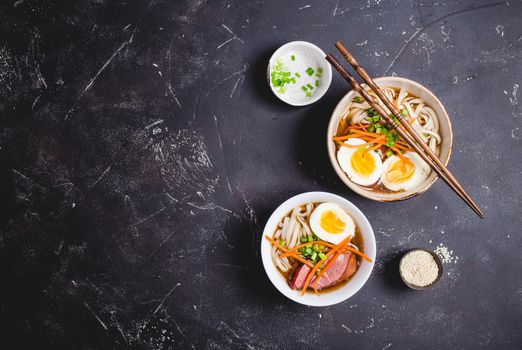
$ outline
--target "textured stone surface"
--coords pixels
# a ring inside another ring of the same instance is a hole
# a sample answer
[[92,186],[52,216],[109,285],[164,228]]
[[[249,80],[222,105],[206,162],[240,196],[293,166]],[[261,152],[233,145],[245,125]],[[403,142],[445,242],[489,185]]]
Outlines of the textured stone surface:
[[[211,349],[340,348],[400,349],[425,346],[436,348],[520,348],[522,316],[521,157],[519,87],[522,82],[522,26],[520,1],[380,1],[376,0],[278,1],[76,1],[10,0],[0,4],[0,176],[1,200],[0,221],[1,317],[0,340],[14,348],[206,348]],[[481,221],[440,181],[424,195],[401,203],[375,203],[353,194],[336,176],[327,159],[325,136],[329,115],[348,87],[336,73],[327,96],[312,106],[300,108],[287,107],[272,96],[264,77],[268,58],[279,45],[297,39],[310,41],[331,52],[335,41],[342,38],[373,76],[397,74],[425,84],[443,101],[452,119],[455,142],[450,168],[485,211],[486,219]],[[261,230],[272,210],[288,197],[309,190],[331,191],[350,199],[366,213],[377,234],[378,265],[365,287],[349,301],[328,308],[308,308],[284,299],[269,282],[261,266],[258,250]],[[435,248],[442,242],[459,259],[445,266],[445,276],[434,290],[418,293],[404,288],[398,276],[398,258],[404,250],[415,247]]]

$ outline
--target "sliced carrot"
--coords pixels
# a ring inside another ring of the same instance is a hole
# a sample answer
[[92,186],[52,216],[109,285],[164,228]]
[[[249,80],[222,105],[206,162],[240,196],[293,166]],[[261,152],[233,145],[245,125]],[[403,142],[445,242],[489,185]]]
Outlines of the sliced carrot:
[[338,247],[338,249],[330,261],[328,261],[327,265],[321,270],[314,283],[314,287],[313,287],[316,294],[317,294],[317,284],[322,275],[330,268],[333,263],[338,257],[342,252],[342,250],[351,240],[351,236],[350,239],[345,242],[343,246]]
[[359,136],[352,134],[349,135],[337,136],[332,139],[337,140],[346,140],[351,138],[355,138]]
[[403,144],[396,143],[395,146],[399,149],[405,150],[411,152],[415,152],[414,150],[409,147],[405,146],[401,145]]
[[358,250],[353,248],[349,246],[347,246],[344,248],[355,254],[361,256],[361,257],[369,262],[373,262],[371,261],[373,260],[366,255]]
[[367,136],[376,137],[383,135],[379,133],[372,133],[364,131],[360,131],[360,130],[355,129],[351,132],[358,134]]
[[321,270],[315,280],[313,287],[315,293],[318,294],[317,288],[317,284],[319,280],[325,271],[329,269],[333,263],[338,257],[342,252],[343,251],[337,251],[333,256],[328,262],[325,267]]
[[293,252],[298,251],[298,249],[305,247],[309,245],[318,244],[316,245],[321,245],[333,248],[335,247],[335,245],[325,241],[319,240],[315,241],[306,243],[300,244],[290,249],[285,253],[281,255],[282,257],[286,255],[286,254],[290,255],[289,253]]
[[384,140],[386,136],[386,135],[383,134],[373,139],[372,140],[362,144],[354,145],[344,144],[344,143],[341,145],[350,148],[358,148],[367,146],[371,146],[371,145],[376,143],[380,143],[384,144]]
[[354,125],[350,125],[349,124],[348,129],[361,129],[366,130],[368,126],[367,125],[360,123],[358,123]]
[[[288,249],[282,246],[276,241],[270,237],[269,236],[265,236],[270,243],[275,246],[280,250],[287,253]],[[313,263],[297,255],[293,257],[295,258],[304,264],[308,265],[310,267],[314,267]]]
[[[303,295],[306,291],[309,285],[312,278],[319,268],[320,266],[324,264],[324,261],[321,260],[314,266],[307,277],[307,278],[303,287],[300,294]],[[326,260],[336,252],[336,251],[332,249],[326,255]]]
[[[312,278],[319,268],[323,265],[324,265],[324,261],[321,260],[313,267],[306,279],[302,290],[301,291],[301,295],[304,295],[309,285]],[[351,239],[351,236],[349,236],[326,254],[326,258],[325,261],[327,261],[330,256],[331,256],[343,246]]]

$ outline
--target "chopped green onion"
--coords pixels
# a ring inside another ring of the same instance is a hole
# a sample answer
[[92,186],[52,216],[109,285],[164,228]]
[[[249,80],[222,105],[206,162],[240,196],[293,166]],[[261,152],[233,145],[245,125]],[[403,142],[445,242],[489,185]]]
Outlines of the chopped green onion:
[[394,122],[399,123],[399,119],[395,116],[393,116],[393,118]]
[[325,254],[321,252],[321,253],[318,254],[319,258],[324,261],[325,259],[326,261],[326,256]]
[[311,97],[312,95],[313,94],[309,91],[307,91],[306,94],[307,97]]
[[310,84],[305,85],[309,88],[307,89],[313,90],[313,86]]
[[308,240],[306,236],[302,236],[300,239],[300,240],[302,243],[306,243]]
[[312,254],[312,249],[310,248],[306,248],[305,251],[307,254]]
[[321,250],[324,250],[325,248],[325,246],[321,245],[320,245],[317,247]]
[[374,132],[376,128],[375,125],[370,125],[368,129],[369,131],[373,133]]
[[314,252],[311,257],[312,260],[315,260],[318,255],[317,252]]
[[312,76],[314,73],[315,72],[313,68],[309,67],[308,67],[306,71],[306,73],[310,76]]
[[372,117],[378,114],[377,113],[373,108],[369,108],[366,110],[367,112],[368,117]]
[[302,76],[300,74],[296,72],[295,75],[299,78]]
[[373,122],[379,122],[381,118],[379,117],[381,116],[375,115],[377,116],[373,116],[372,119]]
[[316,80],[315,82],[315,86],[318,87],[319,85],[319,80]]
[[287,243],[283,240],[281,240],[280,243],[280,245],[284,247],[286,244]]
[[302,87],[301,85],[301,89],[306,92],[307,91],[307,87],[303,85]]
[[[284,85],[289,83],[292,81],[290,77],[291,73],[290,72],[282,71],[282,65],[278,64],[274,67],[275,70],[271,72],[271,78],[272,86],[275,87],[283,88]],[[284,92],[285,90],[280,88],[279,92]]]
[[394,153],[390,150],[386,152],[386,156],[389,157],[391,157],[393,154]]
[[407,110],[405,109],[404,108],[401,112],[404,116],[408,116],[409,114]]
[[308,236],[308,242],[313,242],[314,240],[314,239],[313,235],[309,235],[311,236]]
[[375,131],[377,132],[375,133],[382,133],[380,132],[384,129],[380,127],[377,127]]
[[296,58],[295,55],[291,55],[291,60],[294,61],[295,61]]
[[318,66],[317,71],[320,75],[323,71],[324,70],[320,67],[319,68]]
[[362,96],[356,96],[355,98],[354,96],[353,102],[360,103],[362,103],[364,100]]

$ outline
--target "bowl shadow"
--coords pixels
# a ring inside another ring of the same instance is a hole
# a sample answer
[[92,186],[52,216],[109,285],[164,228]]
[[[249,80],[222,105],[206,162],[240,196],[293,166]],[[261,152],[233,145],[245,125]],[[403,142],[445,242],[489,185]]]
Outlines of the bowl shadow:
[[344,94],[344,90],[339,92],[328,93],[319,101],[307,108],[297,126],[298,137],[295,146],[295,152],[307,177],[312,181],[314,186],[318,186],[320,189],[338,194],[346,198],[351,201],[359,196],[345,185],[335,172],[330,160],[328,152],[326,139],[328,126],[331,115],[337,104]]
[[400,251],[396,251],[387,255],[382,259],[383,263],[383,268],[382,279],[386,285],[391,289],[395,291],[405,292],[412,291],[404,283],[401,278],[399,268],[400,261],[402,257],[409,249],[401,249]]
[[280,46],[274,46],[273,48],[265,50],[256,55],[256,59],[251,67],[247,72],[245,81],[255,82],[250,86],[249,86],[256,95],[256,101],[261,101],[266,104],[270,104],[278,108],[282,109],[282,112],[288,112],[295,108],[278,99],[271,90],[269,85],[269,81],[267,81],[267,69],[270,58],[275,51]]
[[[225,225],[224,230],[226,236],[234,238],[235,246],[233,259],[233,263],[241,268],[238,272],[238,277],[240,285],[247,293],[248,295],[265,301],[268,303],[281,302],[284,297],[277,291],[268,278],[264,270],[261,258],[260,249],[260,241],[265,224],[274,209],[274,206],[260,207],[256,205],[256,208],[249,212],[247,208],[237,212],[242,214],[239,218],[231,216]],[[273,201],[267,201],[267,203],[277,203],[278,199],[274,197]],[[236,198],[239,202],[243,199]]]

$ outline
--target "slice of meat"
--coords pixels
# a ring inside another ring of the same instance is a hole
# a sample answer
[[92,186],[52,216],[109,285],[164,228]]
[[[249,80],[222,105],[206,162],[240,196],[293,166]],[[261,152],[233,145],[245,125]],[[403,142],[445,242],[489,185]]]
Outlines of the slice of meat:
[[343,275],[344,281],[348,280],[357,270],[358,268],[358,262],[356,256],[356,255],[351,253],[350,255],[351,255],[348,262],[348,265]]
[[310,273],[311,269],[308,265],[303,264],[299,267],[298,267],[294,274],[294,276],[289,286],[293,289],[301,290],[304,286],[304,284],[309,273]]
[[[352,254],[350,253],[344,253],[339,255],[329,268],[329,269],[325,271],[318,281],[316,286],[318,290],[326,288],[342,282],[345,280],[343,276],[349,264],[349,261]],[[315,275],[310,284],[310,285],[314,287],[316,278]]]
[[[330,267],[326,270],[317,283],[317,289],[319,290],[334,286],[347,280],[355,273],[358,267],[356,255],[349,252],[340,254]],[[309,266],[303,264],[299,267],[297,269],[290,284],[291,289],[301,290],[304,286],[304,284],[311,270]],[[313,288],[315,281],[317,277],[315,276],[311,279],[310,288]]]

